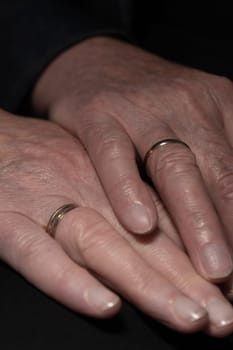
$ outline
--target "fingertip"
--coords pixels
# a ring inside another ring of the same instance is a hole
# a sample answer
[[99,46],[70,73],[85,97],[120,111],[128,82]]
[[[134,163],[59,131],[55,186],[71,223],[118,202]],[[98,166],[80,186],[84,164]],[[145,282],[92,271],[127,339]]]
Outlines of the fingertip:
[[118,298],[118,301],[114,303],[111,302],[106,305],[106,308],[102,310],[101,315],[100,313],[99,318],[104,319],[112,318],[113,317],[117,315],[120,311],[122,307],[122,302],[120,298]]
[[228,248],[224,243],[220,242],[208,243],[201,247],[199,251],[200,257],[200,271],[205,279],[212,283],[218,284],[228,280],[232,274],[233,268],[233,263],[231,254]]
[[124,220],[124,224],[129,231],[136,234],[145,234],[150,233],[156,228],[157,222],[157,212],[155,207],[151,209],[151,208],[147,207],[141,203],[134,203],[128,207],[125,213]]
[[208,298],[205,302],[205,306],[207,310],[209,318],[209,323],[206,329],[206,334],[219,338],[229,335],[233,332],[233,310],[232,306],[223,296],[219,294],[219,296],[212,296]]
[[191,333],[199,330],[204,328],[204,326],[206,326],[208,322],[208,315],[206,309],[201,306],[200,304],[189,298],[183,295],[180,295],[174,300],[173,305],[174,316],[176,317],[180,324],[181,330],[186,333]]
[[90,308],[92,310],[96,310],[97,314],[96,313],[96,317],[101,318],[108,318],[112,317],[118,313],[121,307],[121,300],[119,296],[102,286],[98,287],[96,286],[93,288],[87,288],[84,294],[84,299],[87,304]]

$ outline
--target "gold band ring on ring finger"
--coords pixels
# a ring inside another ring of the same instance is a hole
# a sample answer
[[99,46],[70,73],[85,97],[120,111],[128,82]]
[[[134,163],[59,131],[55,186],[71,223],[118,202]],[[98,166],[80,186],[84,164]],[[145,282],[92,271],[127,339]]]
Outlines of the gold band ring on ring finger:
[[153,153],[155,150],[161,147],[163,147],[169,144],[179,143],[180,144],[190,149],[190,148],[185,142],[178,139],[163,139],[153,144],[150,148],[146,153],[144,157],[144,158],[143,162],[145,171],[147,167],[147,163],[149,158]]
[[55,236],[57,226],[64,216],[65,214],[74,209],[78,207],[76,204],[70,203],[68,204],[66,204],[60,207],[52,214],[46,227],[46,231],[50,236],[54,238]]

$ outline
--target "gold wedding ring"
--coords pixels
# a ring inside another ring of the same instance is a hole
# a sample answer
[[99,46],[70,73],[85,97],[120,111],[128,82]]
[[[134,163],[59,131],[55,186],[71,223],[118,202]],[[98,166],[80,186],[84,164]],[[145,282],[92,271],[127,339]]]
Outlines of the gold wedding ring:
[[163,147],[167,145],[173,143],[171,144],[178,143],[190,149],[190,147],[184,142],[178,139],[164,139],[162,140],[161,140],[152,145],[148,151],[146,152],[143,163],[144,165],[144,169],[146,169],[148,160],[151,155],[152,155],[155,150],[161,147]]
[[65,214],[74,209],[78,207],[78,206],[72,203],[70,203],[60,207],[52,214],[46,227],[46,232],[51,236],[54,238],[57,226],[60,221],[61,221]]

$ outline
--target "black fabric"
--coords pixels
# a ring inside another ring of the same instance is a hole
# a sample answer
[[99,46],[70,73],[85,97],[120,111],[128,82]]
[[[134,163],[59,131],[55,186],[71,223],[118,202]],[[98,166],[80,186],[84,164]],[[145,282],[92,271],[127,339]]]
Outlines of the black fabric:
[[129,34],[129,24],[130,2],[125,7],[123,1],[113,0],[102,0],[97,7],[97,2],[90,0],[83,0],[79,1],[73,0],[41,0],[37,1],[31,0],[0,0],[0,44],[1,48],[0,61],[0,106],[10,111],[16,111],[29,91],[38,75],[49,62],[67,47],[91,36],[104,34],[127,38]]
[[220,1],[151,1],[145,0],[142,7],[141,1],[135,1],[133,29],[134,35],[137,39],[139,45],[147,49],[168,59],[233,79],[233,13],[231,9],[231,2],[226,0]]
[[[112,35],[133,41],[148,50],[179,62],[233,78],[233,30],[233,19],[229,1],[204,1],[200,3],[193,1],[175,1],[103,0],[99,1],[83,0],[0,0],[0,106],[10,111],[19,112],[22,108],[24,101],[37,77],[47,64],[59,53],[69,46],[93,35]],[[232,349],[233,337],[228,337],[220,340],[211,338],[201,334],[185,335],[172,332],[139,312],[125,302],[119,315],[111,320],[97,321],[78,315],[58,304],[41,293],[3,263],[0,263],[0,348],[4,350],[42,350],[94,349],[145,350],[149,349],[168,350],[208,348],[213,350]]]
[[0,64],[0,106],[10,111],[18,111],[36,79],[46,65],[63,50],[67,47],[91,36],[102,35],[111,35],[119,37],[135,42],[146,49],[173,60],[218,74],[233,78],[233,70],[232,66],[233,56],[233,32],[232,28],[233,14],[230,7],[231,2],[226,0],[198,2],[194,1],[156,1],[144,0],[142,4],[141,0],[104,0],[98,1],[86,0],[0,0],[0,43],[1,47]]

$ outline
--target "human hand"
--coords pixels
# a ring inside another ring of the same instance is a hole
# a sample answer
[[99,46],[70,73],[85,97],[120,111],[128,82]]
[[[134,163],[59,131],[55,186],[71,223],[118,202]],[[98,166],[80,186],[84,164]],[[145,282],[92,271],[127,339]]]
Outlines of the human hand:
[[[85,151],[76,139],[51,122],[13,116],[1,111],[0,116],[1,167],[0,178],[1,195],[0,200],[0,216],[1,220],[0,239],[0,257],[14,268],[33,284],[50,296],[76,311],[95,317],[110,317],[120,309],[120,295],[153,318],[179,331],[189,332],[207,328],[208,332],[215,336],[222,336],[231,333],[233,329],[233,309],[216,286],[211,285],[196,273],[182,249],[177,233],[161,205],[156,204],[159,220],[156,234],[139,238],[133,236],[122,228],[115,217]],[[76,203],[79,207],[67,213],[58,225],[54,239],[45,232],[45,228],[54,210],[67,203]],[[156,194],[152,193],[153,202],[157,202]]]
[[92,38],[68,50],[55,60],[44,72],[35,87],[32,99],[33,108],[39,113],[45,114],[80,138],[91,158],[117,216],[127,229],[136,233],[151,232],[156,225],[156,211],[150,196],[139,175],[136,159],[137,152],[143,160],[148,150],[156,142],[167,138],[179,139],[188,144],[191,150],[179,144],[168,145],[155,150],[147,161],[147,170],[161,198],[176,226],[195,267],[200,274],[211,281],[218,282],[228,278],[232,272],[233,220],[232,212],[233,184],[232,127],[233,95],[232,83],[226,79],[172,63],[127,44],[110,38]]

